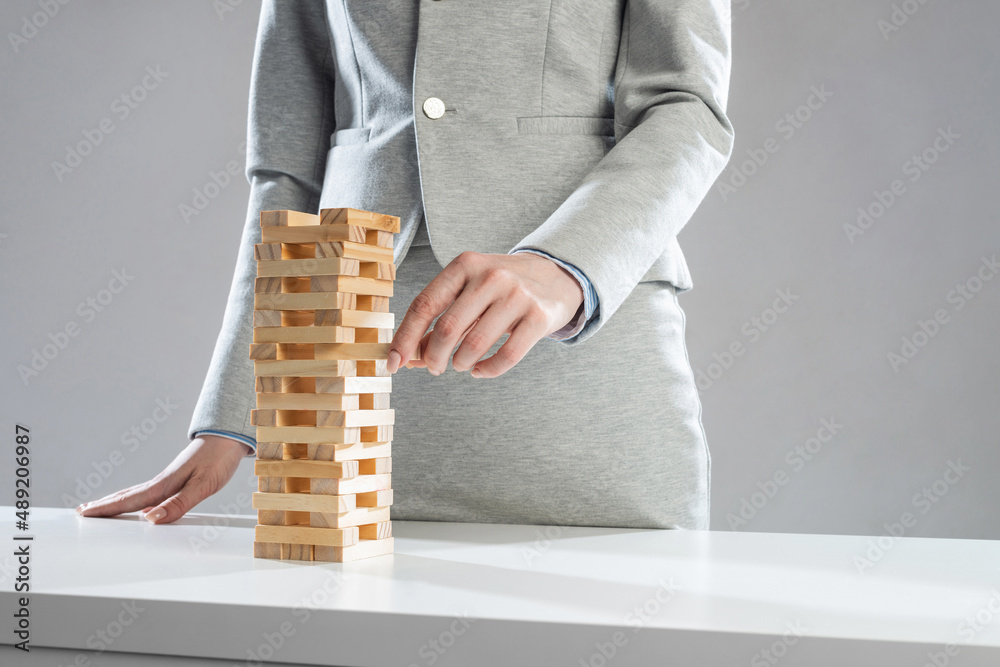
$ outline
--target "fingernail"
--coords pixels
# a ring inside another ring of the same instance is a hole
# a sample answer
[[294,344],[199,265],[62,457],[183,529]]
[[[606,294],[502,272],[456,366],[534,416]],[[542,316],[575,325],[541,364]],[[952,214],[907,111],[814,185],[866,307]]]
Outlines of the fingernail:
[[393,375],[398,369],[400,364],[401,358],[400,354],[395,350],[391,350],[388,355],[387,366],[388,372]]
[[436,376],[440,375],[440,371],[438,371],[434,369],[428,369],[430,374],[433,376]]
[[161,519],[166,516],[166,512],[162,507],[157,507],[152,510],[145,515],[145,518],[151,523],[155,523]]
[[88,504],[86,503],[80,505],[75,508],[77,513],[83,516],[83,512],[86,508]]
[[473,368],[470,372],[471,376],[474,378],[480,378],[483,376],[482,375],[478,368]]

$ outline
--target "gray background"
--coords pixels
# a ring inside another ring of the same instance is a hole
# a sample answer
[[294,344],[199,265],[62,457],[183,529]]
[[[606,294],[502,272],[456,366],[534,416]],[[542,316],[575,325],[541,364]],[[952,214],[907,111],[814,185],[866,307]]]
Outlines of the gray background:
[[[898,2],[876,1],[733,1],[734,66],[729,112],[738,133],[733,160],[680,239],[692,269],[696,289],[682,296],[691,364],[701,379],[705,425],[713,458],[712,529],[879,535],[909,512],[905,535],[974,538],[1000,538],[998,473],[1000,279],[975,284],[982,259],[1000,252],[996,199],[1000,172],[998,4],[989,2]],[[12,443],[15,422],[31,427],[33,503],[68,507],[150,478],[179,452],[223,316],[249,191],[242,170],[249,74],[259,4],[230,2],[73,2],[40,19],[38,2],[5,2],[0,8],[0,61],[2,162],[0,240],[3,440]],[[227,489],[197,506],[197,511],[251,511],[235,499],[253,488],[252,461],[246,460]],[[61,180],[52,166],[107,117],[114,128]],[[37,375],[23,382],[17,369],[73,322],[80,328]],[[864,233],[850,238],[845,229],[898,178],[900,195]],[[940,309],[944,321],[907,362],[894,368],[889,359]],[[167,74],[126,116],[116,99],[142,83],[148,66]],[[117,269],[134,278],[91,318],[79,305],[102,294]],[[0,458],[0,503],[13,502],[11,454]],[[905,162],[927,149],[936,160],[914,181]],[[10,37],[35,16],[41,28],[15,47]],[[784,313],[769,312],[779,289],[795,297]],[[179,207],[194,205],[195,190],[211,195],[187,221]],[[956,138],[935,156],[934,139],[949,127]],[[968,300],[949,292],[970,280],[979,291]],[[154,422],[158,400],[176,406],[162,423]],[[239,162],[237,176],[219,177],[233,159]],[[145,429],[142,440],[122,441],[132,428]],[[837,425],[831,439],[820,429],[825,418]],[[794,450],[812,445],[816,453],[797,460]],[[964,473],[945,476],[950,463]],[[737,341],[739,356],[724,356]]]

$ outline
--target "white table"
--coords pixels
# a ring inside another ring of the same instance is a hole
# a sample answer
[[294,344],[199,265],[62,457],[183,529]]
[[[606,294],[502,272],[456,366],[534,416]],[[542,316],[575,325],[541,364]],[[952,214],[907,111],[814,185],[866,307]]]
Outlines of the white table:
[[[347,564],[252,559],[254,516],[190,515],[173,524],[155,526],[133,514],[105,519],[79,517],[70,509],[38,508],[31,511],[31,658],[13,648],[14,564],[14,509],[3,505],[0,516],[5,541],[0,559],[0,663],[14,665],[251,664],[257,656],[279,664],[338,665],[568,665],[800,665],[877,666],[934,664],[928,654],[949,665],[1000,665],[1000,541],[883,538],[880,558],[861,574],[854,560],[878,545],[876,537],[638,530],[395,521],[396,554]],[[162,656],[192,656],[191,662]]]

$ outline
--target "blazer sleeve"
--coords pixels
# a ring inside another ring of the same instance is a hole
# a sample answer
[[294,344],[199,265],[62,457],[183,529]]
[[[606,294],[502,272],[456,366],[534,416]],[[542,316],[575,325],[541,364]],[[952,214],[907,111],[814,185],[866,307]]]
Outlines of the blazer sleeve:
[[536,248],[575,265],[590,279],[598,295],[598,314],[568,344],[577,344],[595,334],[609,319],[690,218],[730,158],[735,134],[726,113],[731,63],[730,0],[626,0],[614,82],[614,128],[616,143],[560,206],[512,249]]
[[262,5],[252,66],[248,116],[246,176],[251,185],[249,201],[235,269],[221,329],[188,432],[189,437],[202,430],[230,431],[254,438],[256,429],[250,423],[250,411],[255,405],[254,373],[248,350],[252,339],[252,317],[256,268],[253,246],[261,241],[260,210],[291,210],[312,211],[318,208],[330,139],[335,127],[333,95],[335,74],[329,29],[324,2],[265,0]]

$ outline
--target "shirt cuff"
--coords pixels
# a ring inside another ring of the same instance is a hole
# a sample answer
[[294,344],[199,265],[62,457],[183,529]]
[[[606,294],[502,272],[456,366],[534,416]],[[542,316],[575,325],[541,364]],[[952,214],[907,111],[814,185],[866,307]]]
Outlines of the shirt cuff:
[[251,447],[252,451],[245,456],[248,457],[256,457],[256,441],[241,434],[227,431],[208,429],[203,429],[194,433],[192,437],[196,438],[204,434],[226,437],[243,443]]
[[598,304],[598,297],[595,289],[585,274],[574,265],[563,261],[543,251],[535,249],[523,248],[512,251],[508,254],[516,254],[526,252],[546,257],[568,271],[577,279],[584,293],[584,300],[581,309],[571,321],[558,330],[547,335],[546,338],[558,341],[563,341],[571,339],[580,333],[596,312]]

